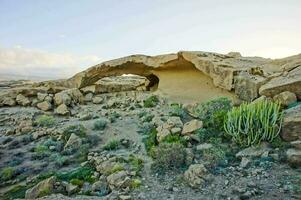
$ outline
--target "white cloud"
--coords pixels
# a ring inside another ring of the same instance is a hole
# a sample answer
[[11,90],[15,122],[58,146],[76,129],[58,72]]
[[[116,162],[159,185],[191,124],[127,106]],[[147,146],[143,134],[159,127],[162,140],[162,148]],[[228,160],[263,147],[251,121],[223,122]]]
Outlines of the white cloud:
[[0,48],[0,74],[15,74],[27,76],[40,76],[52,78],[60,78],[72,76],[75,73],[87,68],[92,65],[99,63],[100,59],[99,57],[93,55],[83,56],[77,56],[72,54],[64,53],[51,53],[44,51],[36,49],[29,49],[20,46],[12,48]]

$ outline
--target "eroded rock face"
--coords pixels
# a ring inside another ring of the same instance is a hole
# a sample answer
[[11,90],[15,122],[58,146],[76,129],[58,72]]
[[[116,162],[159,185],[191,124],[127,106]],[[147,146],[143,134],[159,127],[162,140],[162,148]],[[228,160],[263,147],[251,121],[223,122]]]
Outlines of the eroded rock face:
[[294,107],[289,109],[285,111],[283,122],[282,130],[281,135],[284,140],[289,141],[300,140],[301,138],[301,105]]
[[261,95],[269,96],[272,97],[282,92],[287,91],[291,92],[296,94],[298,99],[301,99],[301,67],[298,67],[286,73],[285,73],[281,76],[275,78],[270,81],[261,87],[259,91]]

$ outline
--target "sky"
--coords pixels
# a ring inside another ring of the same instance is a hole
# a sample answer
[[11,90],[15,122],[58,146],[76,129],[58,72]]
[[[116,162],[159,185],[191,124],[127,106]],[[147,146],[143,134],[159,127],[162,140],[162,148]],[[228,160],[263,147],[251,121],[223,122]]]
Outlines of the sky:
[[258,56],[272,58],[280,58],[301,53],[301,0],[185,0],[57,0],[0,0],[0,75],[10,74],[26,76],[35,76],[47,78],[66,78],[99,62],[134,54],[154,55],[177,52],[181,50],[206,51],[222,53],[227,53],[231,51],[238,51],[244,56]]

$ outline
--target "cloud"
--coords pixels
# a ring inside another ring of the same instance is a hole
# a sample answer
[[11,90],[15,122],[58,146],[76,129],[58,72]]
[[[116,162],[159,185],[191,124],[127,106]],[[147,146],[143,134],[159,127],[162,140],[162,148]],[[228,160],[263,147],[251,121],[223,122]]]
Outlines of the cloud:
[[71,76],[75,73],[80,71],[92,65],[96,64],[100,62],[100,58],[96,56],[92,55],[82,56],[77,56],[72,54],[64,53],[52,53],[36,49],[29,49],[19,46],[11,48],[0,48],[0,74],[12,74],[28,76],[40,76],[52,78],[65,78]]

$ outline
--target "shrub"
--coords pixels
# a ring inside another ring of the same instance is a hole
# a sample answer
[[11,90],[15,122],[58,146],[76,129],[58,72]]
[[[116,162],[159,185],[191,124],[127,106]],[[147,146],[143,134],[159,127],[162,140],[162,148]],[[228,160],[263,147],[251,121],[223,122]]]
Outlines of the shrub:
[[93,178],[92,177],[94,173],[94,169],[90,167],[80,167],[75,169],[74,169],[70,171],[65,172],[56,174],[56,176],[58,179],[58,180],[70,182],[72,179],[76,179],[86,181],[92,183],[96,180]]
[[75,156],[78,162],[83,162],[87,160],[87,156],[89,152],[89,149],[90,145],[88,144],[84,144],[80,146],[76,154],[76,156]]
[[174,103],[172,105],[171,103],[169,110],[170,110],[169,113],[170,116],[176,116],[181,118],[182,119],[184,118],[186,113],[184,107],[183,109],[183,105],[182,104]]
[[86,135],[86,129],[83,125],[79,124],[77,125],[71,125],[64,129],[63,134],[63,139],[65,142],[68,141],[68,140],[72,133],[73,133],[80,137],[85,137]]
[[171,135],[169,135],[165,137],[164,138],[161,142],[166,143],[178,143],[183,145],[184,146],[188,145],[187,144],[187,140],[184,139],[186,138],[179,136],[181,135],[175,134]]
[[15,173],[15,169],[12,167],[6,167],[2,169],[1,172],[1,179],[4,181],[10,180],[14,177]]
[[43,116],[39,116],[35,121],[35,122],[38,126],[45,127],[51,127],[55,125],[56,123],[56,121],[54,117],[53,116],[45,115],[41,115]]
[[202,155],[204,160],[209,162],[211,165],[215,165],[216,164],[220,161],[224,160],[226,157],[226,153],[224,149],[219,146],[215,145],[213,147],[208,149],[202,150]]
[[139,188],[142,184],[141,180],[137,179],[133,179],[131,182],[130,187],[131,189],[135,189]]
[[115,111],[112,113],[111,114],[109,118],[111,123],[113,123],[117,120],[115,119],[118,119],[121,115]]
[[104,150],[108,150],[109,151],[118,149],[119,145],[120,142],[117,140],[112,140],[110,141],[106,144],[105,145],[103,148]]
[[210,127],[215,129],[219,131],[223,129],[224,119],[227,115],[227,112],[231,110],[232,106],[232,105],[231,101],[227,98],[225,97],[221,97],[198,105],[195,111],[199,119],[203,121],[204,125],[205,128]]
[[17,199],[21,198],[21,199],[25,198],[25,194],[27,189],[28,189],[28,187],[24,185],[17,185],[15,186],[4,194],[3,197],[4,200],[13,199]]
[[128,160],[131,168],[131,170],[136,171],[134,172],[138,173],[142,170],[144,163],[144,161],[143,160],[132,155],[130,155]]
[[102,119],[99,119],[95,121],[93,125],[95,131],[96,130],[104,130],[105,129],[107,125],[107,121]]
[[151,129],[149,133],[146,135],[145,136],[142,141],[143,141],[146,151],[149,153],[151,149],[157,145],[158,144],[157,137],[157,132],[155,128],[154,128],[152,129]]
[[146,113],[148,114],[146,114],[141,118],[142,120],[142,122],[151,122],[154,117],[154,115],[150,114]]
[[59,155],[61,154],[55,153],[57,154],[53,154],[48,158],[52,161],[54,161],[55,165],[59,167],[61,167],[68,164],[69,160],[68,161],[68,157],[64,156]]
[[161,172],[165,172],[169,170],[176,170],[185,167],[186,150],[185,150],[184,146],[178,143],[170,143],[172,144],[166,143],[160,143],[157,147],[152,149],[151,155],[154,160],[152,166],[155,171]]
[[261,101],[257,103],[249,104],[244,103],[240,107],[234,108],[227,114],[227,119],[224,126],[226,133],[231,136],[232,139],[240,145],[244,146],[248,146],[259,143],[262,141],[268,141],[272,142],[278,135],[281,129],[282,119],[283,114],[281,110],[280,104],[266,101]]
[[124,170],[124,166],[118,163],[114,165],[112,169],[109,170],[108,175],[111,174]]
[[37,145],[34,149],[35,155],[33,156],[37,159],[43,159],[44,157],[48,157],[50,154],[48,147],[44,145]]
[[144,101],[144,107],[148,108],[155,107],[159,102],[159,100],[157,96],[153,95],[151,96],[145,100]]
[[76,178],[72,179],[70,181],[71,184],[76,185],[80,187],[82,187],[84,183],[84,181]]

